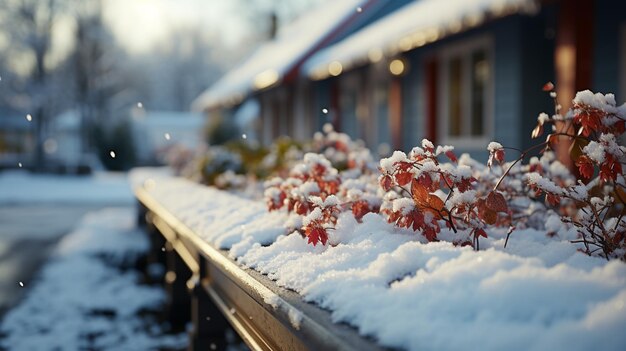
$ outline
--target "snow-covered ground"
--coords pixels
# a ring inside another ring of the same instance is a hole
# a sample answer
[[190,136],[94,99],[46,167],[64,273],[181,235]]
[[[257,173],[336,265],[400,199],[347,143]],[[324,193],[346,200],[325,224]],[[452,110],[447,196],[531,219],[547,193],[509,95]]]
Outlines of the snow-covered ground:
[[26,298],[19,305],[8,312],[0,327],[0,331],[6,334],[6,338],[0,339],[0,346],[12,350],[77,350],[81,349],[120,350],[145,350],[161,348],[183,348],[186,341],[186,335],[164,335],[159,325],[151,317],[140,316],[139,312],[158,309],[165,300],[163,289],[139,284],[140,275],[128,267],[135,258],[148,249],[148,241],[144,234],[134,226],[135,214],[132,208],[111,208],[88,214],[74,231],[63,238],[58,245],[52,258],[39,274],[39,278],[32,286],[24,285],[22,289],[27,289]]
[[289,221],[287,214],[279,212],[267,213],[264,203],[247,200],[184,180],[159,176],[150,177],[139,171],[131,177],[136,185],[143,184],[153,196],[200,236],[217,247],[230,249],[230,255],[242,264],[266,274],[280,285],[297,291],[307,300],[330,310],[335,321],[348,323],[385,346],[416,350],[456,350],[460,349],[503,350],[626,350],[626,263],[585,256],[566,240],[529,229],[515,231],[504,250],[505,231],[490,231],[488,239],[481,240],[481,252],[467,247],[456,247],[447,242],[425,243],[409,230],[395,228],[377,214],[367,214],[359,224],[350,214],[341,215],[335,230],[329,232],[330,246],[312,246],[298,235],[285,235],[284,224]]
[[38,203],[53,204],[132,204],[133,198],[125,173],[115,173],[105,172],[87,176],[36,175],[25,171],[6,171],[0,173],[0,205],[14,205]]

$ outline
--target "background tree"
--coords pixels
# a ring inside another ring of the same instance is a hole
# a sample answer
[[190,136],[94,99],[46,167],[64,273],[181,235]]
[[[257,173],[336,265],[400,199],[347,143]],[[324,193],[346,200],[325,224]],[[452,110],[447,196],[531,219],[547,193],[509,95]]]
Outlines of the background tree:
[[54,100],[53,96],[59,92],[54,89],[51,73],[54,67],[51,55],[52,34],[62,8],[59,0],[3,0],[0,4],[0,13],[5,35],[9,38],[10,45],[4,49],[9,65],[13,65],[21,74],[20,79],[16,79],[12,85],[14,93],[9,97],[20,110],[26,111],[33,116],[35,140],[35,164],[38,170],[45,169],[45,158],[43,150],[43,144],[45,136],[45,130],[54,111],[50,108],[44,107],[54,101],[58,104],[59,100]]

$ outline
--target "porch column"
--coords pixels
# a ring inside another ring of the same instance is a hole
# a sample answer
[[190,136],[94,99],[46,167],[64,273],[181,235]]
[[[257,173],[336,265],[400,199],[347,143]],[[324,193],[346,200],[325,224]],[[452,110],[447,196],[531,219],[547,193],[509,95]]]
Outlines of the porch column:
[[398,77],[393,77],[390,82],[389,103],[389,112],[392,146],[394,150],[402,150],[403,146],[402,116],[402,80]]
[[426,138],[428,139],[436,145],[438,141],[437,138],[437,107],[438,71],[436,59],[430,59],[424,64],[424,68],[426,88],[426,114],[425,122]]
[[[555,66],[557,99],[562,108],[561,113],[565,113],[571,107],[571,103],[577,91],[591,89],[592,75],[593,20],[594,12],[594,0],[564,0],[559,3],[558,25],[555,46]],[[573,165],[569,155],[569,150],[571,142],[568,137],[560,137],[557,151],[559,160],[571,169]],[[567,131],[573,134],[573,128]]]

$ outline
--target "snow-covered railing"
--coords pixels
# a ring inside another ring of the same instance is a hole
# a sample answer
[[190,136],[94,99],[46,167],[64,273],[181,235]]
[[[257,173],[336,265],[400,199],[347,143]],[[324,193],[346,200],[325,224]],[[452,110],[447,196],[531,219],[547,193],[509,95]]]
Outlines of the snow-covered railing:
[[241,198],[231,194],[175,177],[135,173],[136,193],[158,235],[166,239],[165,250],[170,262],[166,279],[176,299],[190,299],[194,329],[192,333],[194,347],[201,350],[212,342],[218,317],[212,310],[219,310],[252,349],[377,349],[383,346],[409,350],[500,349],[524,350],[529,349],[586,349],[621,350],[626,343],[626,334],[621,332],[626,324],[626,265],[619,261],[584,255],[568,242],[531,228],[516,231],[515,238],[503,249],[507,230],[489,230],[489,238],[481,239],[481,251],[443,241],[428,243],[406,228],[398,228],[375,213],[366,214],[359,223],[348,212],[340,216],[325,245],[312,245],[295,233],[286,235],[284,227],[290,216],[284,211],[268,212],[264,203]]
[[[248,346],[255,350],[378,350],[379,346],[367,339],[359,336],[355,329],[345,325],[333,324],[330,313],[302,300],[301,296],[293,291],[280,287],[268,277],[252,269],[243,267],[229,256],[229,252],[217,247],[234,243],[236,235],[229,236],[227,231],[233,227],[245,226],[236,217],[246,220],[265,212],[264,206],[256,202],[239,198],[223,192],[194,184],[184,180],[159,176],[153,178],[135,171],[134,180],[142,179],[141,184],[136,184],[135,193],[142,209],[140,216],[146,219],[153,241],[155,254],[164,253],[167,264],[165,279],[170,295],[170,318],[183,322],[187,312],[180,309],[190,307],[192,327],[190,349],[203,350],[221,348],[225,325],[221,322],[223,316],[238,333]],[[177,193],[181,198],[192,196],[198,190],[205,199],[213,199],[201,205],[197,203],[199,213],[205,210],[205,219],[214,223],[203,226],[206,230],[219,225],[224,229],[216,233],[196,230],[203,227],[199,221],[193,224],[193,220],[201,220],[203,216],[176,216],[186,213],[180,206],[190,202],[176,200],[172,195]],[[271,230],[264,233],[262,228],[256,234],[248,237],[248,241],[262,244],[274,239],[277,233]],[[220,238],[219,244],[209,244],[211,233]],[[152,192],[158,185],[162,187],[161,191]],[[276,223],[271,220],[267,228]]]

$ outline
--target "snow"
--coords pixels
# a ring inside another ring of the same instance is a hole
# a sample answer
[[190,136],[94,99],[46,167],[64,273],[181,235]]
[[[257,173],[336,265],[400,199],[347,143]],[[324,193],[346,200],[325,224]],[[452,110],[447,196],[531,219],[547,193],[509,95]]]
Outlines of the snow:
[[[296,291],[305,299],[330,311],[333,321],[348,323],[386,347],[414,350],[455,350],[459,349],[506,350],[587,349],[622,350],[626,342],[626,335],[622,332],[626,326],[626,265],[618,260],[610,261],[581,254],[569,240],[576,238],[575,230],[555,225],[556,218],[546,224],[557,232],[553,238],[544,231],[521,229],[514,231],[505,250],[506,228],[489,230],[487,239],[481,239],[481,251],[477,252],[468,247],[456,247],[447,242],[426,243],[424,238],[410,230],[396,227],[377,214],[368,213],[359,224],[349,212],[341,214],[334,229],[329,231],[329,246],[311,246],[297,233],[289,234],[283,226],[290,216],[280,211],[268,213],[261,202],[247,200],[184,180],[164,177],[156,180],[156,186],[149,190],[150,194],[206,241],[222,249],[230,249],[229,255],[243,265],[265,274],[280,286]],[[440,237],[453,236],[452,232],[443,228]],[[265,302],[275,307],[278,303],[270,299]],[[295,314],[292,323],[299,320]],[[470,201],[460,197],[458,201]]]
[[308,226],[312,223],[318,221],[322,219],[322,213],[321,209],[318,207],[312,210],[309,214],[305,216],[303,220],[303,224],[304,226]]
[[126,174],[107,172],[96,173],[90,176],[64,176],[33,174],[20,170],[0,172],[0,205],[9,205],[43,203],[72,204],[130,204],[134,202],[131,190],[127,180]]
[[543,190],[550,193],[557,195],[562,195],[565,193],[564,189],[558,186],[551,180],[544,178],[541,174],[534,172],[525,175],[525,179],[529,184],[534,185]]
[[590,141],[589,144],[584,147],[582,151],[592,160],[599,164],[604,163],[606,154],[604,146],[600,143],[594,141]]
[[500,17],[512,12],[529,11],[534,10],[534,0],[420,0],[407,5],[387,16],[377,21],[338,43],[319,51],[304,63],[303,72],[314,79],[325,78],[331,64],[341,64],[344,71],[360,63],[364,63],[368,60],[377,61],[383,56],[379,53],[385,53],[390,57],[400,51],[405,51],[437,40],[449,33],[457,33],[463,29],[464,22],[469,27],[480,24],[486,16],[493,18]]
[[491,153],[495,152],[495,151],[503,149],[503,147],[500,143],[496,142],[490,142],[488,145],[487,150]]
[[348,18],[354,14],[354,9],[365,1],[361,0],[336,0],[325,2],[292,23],[281,28],[276,38],[262,45],[249,57],[243,62],[237,65],[217,82],[195,100],[192,105],[192,110],[201,111],[229,101],[240,101],[252,91],[268,87],[279,81],[305,57],[314,47],[318,45],[340,25]]
[[550,117],[545,113],[543,112],[541,113],[540,113],[537,119],[539,124],[543,124],[542,125],[550,121]]
[[384,158],[380,160],[380,166],[381,170],[385,173],[389,173],[389,174],[393,173],[395,168],[395,164],[402,162],[409,162],[408,158],[404,152],[396,150],[389,158]]
[[159,325],[138,315],[139,311],[151,310],[156,311],[166,301],[162,289],[139,284],[140,277],[134,270],[119,269],[148,249],[148,241],[144,234],[134,227],[135,215],[133,208],[110,208],[87,215],[75,231],[64,237],[59,244],[52,258],[39,274],[39,280],[29,287],[25,299],[17,306],[8,312],[0,327],[0,331],[7,336],[0,340],[0,347],[18,350],[62,349],[67,350],[92,349],[107,350],[141,350],[185,347],[186,335],[163,335]]
[[573,101],[574,104],[590,106],[590,107],[604,111],[608,113],[617,113],[616,103],[614,95],[610,93],[605,95],[601,93],[594,93],[589,90],[586,90],[577,92],[575,97]]

